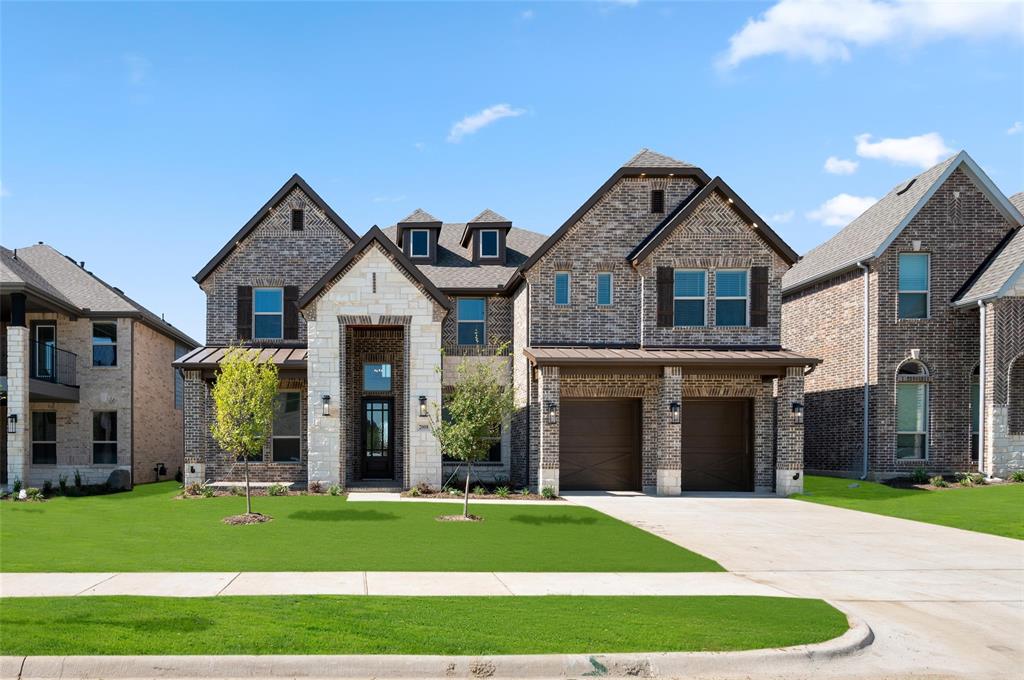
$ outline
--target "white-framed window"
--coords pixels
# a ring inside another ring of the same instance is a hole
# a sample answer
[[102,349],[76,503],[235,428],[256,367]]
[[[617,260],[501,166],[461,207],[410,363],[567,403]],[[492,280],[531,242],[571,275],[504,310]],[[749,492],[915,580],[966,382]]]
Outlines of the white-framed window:
[[426,229],[414,229],[410,231],[410,256],[416,258],[421,258],[430,257],[430,232]]
[[596,304],[600,306],[612,306],[614,299],[614,294],[613,287],[614,281],[612,272],[598,272],[596,275]]
[[56,465],[57,420],[55,411],[31,411],[32,465]]
[[926,319],[929,315],[929,296],[930,258],[928,253],[900,253],[898,257],[898,319]]
[[112,321],[93,322],[92,346],[93,356],[92,366],[97,367],[110,367],[117,366],[117,323]]
[[284,311],[283,288],[253,288],[253,339],[283,339],[283,315]]
[[748,326],[749,282],[749,272],[745,269],[722,269],[715,272],[715,301],[716,305],[715,326]]
[[673,284],[673,326],[706,326],[707,302],[707,272],[703,270],[675,270]]
[[292,391],[278,393],[275,397],[271,447],[272,461],[280,463],[300,463],[300,393]]
[[571,276],[569,272],[563,271],[559,271],[554,273],[554,304],[561,306],[566,306],[570,304],[570,288]]
[[480,258],[497,258],[499,255],[499,232],[496,230],[481,230],[479,233],[479,240]]
[[93,425],[93,464],[100,465],[113,465],[117,463],[117,411],[96,411],[92,413]]
[[485,345],[485,335],[486,300],[482,298],[457,298],[457,341],[459,345]]
[[924,364],[916,360],[909,360],[901,364],[897,372],[896,397],[896,460],[926,460],[928,452],[929,396],[928,371]]

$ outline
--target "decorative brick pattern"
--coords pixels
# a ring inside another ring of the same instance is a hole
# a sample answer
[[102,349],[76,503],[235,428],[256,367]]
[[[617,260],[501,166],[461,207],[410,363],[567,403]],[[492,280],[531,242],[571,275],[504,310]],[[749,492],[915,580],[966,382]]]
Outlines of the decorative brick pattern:
[[505,345],[504,352],[508,353],[513,334],[513,323],[512,300],[509,296],[464,296],[468,297],[485,297],[486,303],[485,328],[485,344],[480,346],[474,345],[459,345],[457,331],[457,305],[458,297],[453,298],[453,309],[446,317],[442,326],[442,345],[447,356],[494,355]]

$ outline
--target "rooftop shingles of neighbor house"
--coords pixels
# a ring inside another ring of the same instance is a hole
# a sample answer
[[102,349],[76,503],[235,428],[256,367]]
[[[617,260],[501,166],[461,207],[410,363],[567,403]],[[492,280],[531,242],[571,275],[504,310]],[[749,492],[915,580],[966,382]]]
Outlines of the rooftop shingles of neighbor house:
[[[1008,235],[999,248],[995,250],[992,257],[988,258],[963,291],[955,297],[956,303],[961,305],[975,303],[980,300],[999,296],[1009,287],[1024,268],[1024,227],[1019,227]],[[1010,201],[1019,211],[1024,212],[1024,192],[1020,192],[1010,197]]]
[[623,165],[624,168],[665,168],[688,167],[697,167],[692,164],[643,148]]

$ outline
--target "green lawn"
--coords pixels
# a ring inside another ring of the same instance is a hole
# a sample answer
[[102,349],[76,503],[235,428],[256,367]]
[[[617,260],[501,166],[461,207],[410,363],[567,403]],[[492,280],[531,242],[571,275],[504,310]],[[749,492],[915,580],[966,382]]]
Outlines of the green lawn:
[[716,562],[593,510],[567,505],[474,505],[473,512],[485,518],[481,523],[436,522],[435,516],[460,512],[461,504],[390,502],[347,502],[343,497],[321,496],[256,497],[253,501],[254,510],[273,516],[272,523],[234,527],[222,524],[221,518],[244,511],[244,499],[235,497],[177,500],[178,485],[172,482],[139,486],[130,493],[80,498],[54,498],[42,503],[0,502],[0,570],[7,572],[152,571],[633,571],[645,572],[724,571]]
[[878,483],[830,477],[807,476],[805,480],[805,493],[791,496],[796,499],[879,514],[1020,539],[1024,539],[1024,484],[1006,484],[965,488],[955,488],[933,491],[913,489],[897,489]]
[[25,598],[4,599],[0,612],[0,655],[394,654],[450,654],[457,655],[685,651],[717,651],[780,647],[829,640],[847,631],[846,616],[821,600],[757,597],[425,597],[291,596],[279,597],[161,598],[131,597]]

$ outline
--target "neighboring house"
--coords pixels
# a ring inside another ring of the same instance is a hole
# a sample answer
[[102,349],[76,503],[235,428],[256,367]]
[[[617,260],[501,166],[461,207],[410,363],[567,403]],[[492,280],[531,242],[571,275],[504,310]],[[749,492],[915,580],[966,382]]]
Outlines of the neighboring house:
[[[1024,466],[1024,307],[1024,236],[1020,235],[1022,194],[1008,200],[967,153],[962,152],[901,183],[827,242],[811,250],[783,278],[783,340],[788,346],[824,360],[806,379],[805,464],[809,471],[880,478],[905,475],[920,467],[936,474],[978,469],[997,476]],[[985,320],[986,334],[979,334],[979,317]]]
[[515,392],[516,414],[495,436],[489,460],[473,468],[482,478],[535,488],[633,490],[677,495],[682,490],[737,490],[788,493],[802,488],[802,408],[804,371],[817,362],[780,347],[781,278],[797,255],[722,181],[689,164],[645,150],[621,167],[550,237],[513,227],[511,221],[488,209],[464,223],[446,223],[419,209],[387,230],[374,227],[360,238],[298,175],[291,178],[195,277],[208,296],[208,344],[177,361],[186,376],[186,481],[239,481],[241,466],[218,448],[208,432],[214,412],[209,388],[229,344],[257,346],[280,367],[277,415],[261,461],[250,467],[256,480],[404,489],[421,482],[436,486],[463,472],[458,464],[443,459],[428,422],[463,361],[495,361]]
[[61,476],[74,483],[76,471],[85,484],[106,482],[113,470],[129,470],[133,485],[174,476],[183,466],[183,381],[171,362],[198,346],[194,340],[85,269],[85,263],[75,261],[43,243],[14,250],[0,247],[0,322],[3,338],[0,362],[0,416],[5,422],[2,444],[2,482],[8,486],[19,480],[26,486],[41,487],[47,480],[56,486]]

